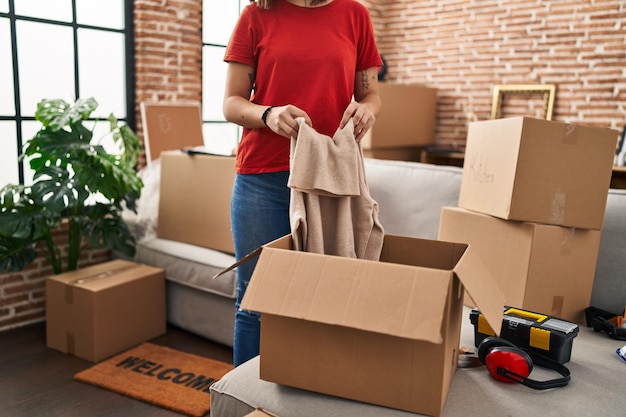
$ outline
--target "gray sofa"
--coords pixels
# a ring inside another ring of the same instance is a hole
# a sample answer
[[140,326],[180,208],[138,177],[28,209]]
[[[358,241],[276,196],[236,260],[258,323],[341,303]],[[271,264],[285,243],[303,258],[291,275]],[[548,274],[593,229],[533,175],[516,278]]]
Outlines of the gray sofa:
[[610,189],[608,196],[603,228],[591,300],[590,305],[616,313],[624,313],[626,302],[626,190]]
[[[160,159],[156,159],[138,173],[145,184],[142,195],[137,204],[137,214],[126,210],[123,215],[137,241],[136,254],[134,261],[159,267],[165,270],[166,283],[167,321],[176,326],[211,340],[232,347],[233,340],[236,287],[236,271],[230,271],[214,281],[211,277],[235,263],[234,255],[185,243],[157,237],[160,176]],[[211,192],[211,182],[198,182],[198,192]]]
[[[231,254],[156,237],[156,226],[159,195],[160,171],[158,159],[140,172],[145,185],[143,194],[138,204],[138,214],[125,213],[125,220],[131,227],[138,241],[135,261],[164,268],[167,282],[167,318],[170,323],[211,340],[230,346],[233,338],[236,286],[236,272],[231,271],[215,280],[210,278],[236,261]],[[372,197],[379,202],[381,223],[385,226],[386,233],[436,239],[441,206],[457,205],[462,170],[460,168],[408,162],[365,159],[365,169]],[[400,196],[402,204],[397,203]]]
[[[457,371],[443,412],[443,416],[535,416],[588,415],[623,416],[626,408],[626,397],[623,392],[623,365],[614,351],[625,343],[616,341],[581,325],[580,335],[575,339],[570,368],[574,378],[567,387],[547,392],[534,391],[517,384],[511,385],[494,382],[482,368],[465,369]],[[164,267],[168,284],[168,320],[178,326],[220,343],[231,345],[234,319],[235,273],[231,273],[214,280],[209,277],[232,263],[232,255],[156,238],[148,225],[154,224],[154,212],[146,216],[145,212],[127,219],[137,230],[140,239],[136,261]],[[365,169],[371,195],[380,204],[379,218],[387,233],[433,239],[437,237],[441,206],[457,206],[462,168],[407,162],[365,159]],[[258,357],[232,371],[211,387],[211,416],[216,417],[242,417],[256,407],[264,407],[282,417],[345,416],[408,416],[413,414],[293,389],[262,381],[258,377]],[[626,303],[626,279],[623,274],[626,268],[626,191],[610,189],[591,302],[593,306],[618,313],[622,312]],[[468,317],[463,323],[461,340],[467,346],[473,346],[473,329]],[[155,181],[147,181],[149,198],[158,198],[158,189],[149,189]],[[555,377],[539,368],[538,379]],[[154,166],[151,174],[145,173],[146,177],[157,176]]]
[[[506,384],[493,380],[483,367],[459,369],[454,378],[442,415],[446,417],[489,416],[575,416],[600,415],[608,417],[623,416],[626,409],[626,398],[623,394],[623,377],[624,365],[614,351],[626,343],[611,339],[582,325],[575,341],[571,359],[567,364],[573,379],[567,387],[543,391],[535,391],[519,384]],[[462,172],[461,168],[414,163],[365,159],[367,179],[372,197],[379,203],[381,221],[387,233],[436,239],[441,206],[456,206]],[[415,414],[283,386],[259,379],[259,356],[232,371],[211,387],[211,417],[242,417],[258,406],[280,417],[389,417],[414,416]],[[595,306],[617,312],[621,311],[626,303],[626,280],[621,273],[626,265],[626,191],[610,190],[596,278],[591,303]],[[470,308],[465,306],[461,337],[462,346],[474,349],[474,329],[469,319]],[[555,379],[561,375],[536,366],[530,377],[539,380]]]

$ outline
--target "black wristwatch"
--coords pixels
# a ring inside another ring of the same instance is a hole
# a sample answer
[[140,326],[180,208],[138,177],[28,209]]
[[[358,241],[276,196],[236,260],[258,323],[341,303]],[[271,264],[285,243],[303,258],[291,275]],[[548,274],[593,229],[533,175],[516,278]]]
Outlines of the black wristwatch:
[[261,118],[264,124],[267,126],[267,122],[266,120],[269,113],[275,106],[271,106],[266,109],[265,110],[262,115]]

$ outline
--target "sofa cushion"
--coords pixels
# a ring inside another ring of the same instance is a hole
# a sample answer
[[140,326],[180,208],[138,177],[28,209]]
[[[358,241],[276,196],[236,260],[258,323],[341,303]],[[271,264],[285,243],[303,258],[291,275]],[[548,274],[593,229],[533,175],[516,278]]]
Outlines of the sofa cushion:
[[384,229],[386,234],[391,234],[430,239],[437,239],[441,207],[446,206],[457,206],[462,174],[462,168],[450,166],[435,165],[413,162],[382,160],[365,158],[364,163],[367,180],[371,196],[379,204],[379,219]]
[[202,292],[211,293],[234,299],[236,295],[236,270],[229,271],[216,279],[212,279],[213,276],[235,263],[235,256],[218,251],[180,242],[157,238],[150,238],[138,243],[135,261],[159,267],[165,270],[166,280],[190,287]]
[[626,190],[611,189],[609,190],[597,264],[590,305],[618,314],[623,314],[626,303]]

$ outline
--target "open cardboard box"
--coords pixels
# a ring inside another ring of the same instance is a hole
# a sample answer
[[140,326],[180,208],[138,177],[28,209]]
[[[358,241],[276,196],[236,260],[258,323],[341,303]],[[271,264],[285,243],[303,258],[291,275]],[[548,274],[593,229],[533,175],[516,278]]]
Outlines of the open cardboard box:
[[291,236],[285,236],[258,249],[238,263],[246,262],[251,257],[260,256],[242,303],[243,309],[262,313],[260,364],[260,377],[265,380],[299,388],[399,409],[436,416],[440,415],[457,365],[463,306],[463,291],[465,287],[472,295],[492,328],[500,329],[504,303],[503,296],[482,263],[467,244],[454,243],[386,235],[380,262],[294,251]]

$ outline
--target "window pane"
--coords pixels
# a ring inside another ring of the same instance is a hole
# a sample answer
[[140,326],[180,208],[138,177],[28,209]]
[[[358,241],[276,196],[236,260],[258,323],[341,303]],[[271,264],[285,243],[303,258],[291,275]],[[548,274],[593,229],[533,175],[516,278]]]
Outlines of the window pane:
[[100,121],[96,123],[90,122],[86,122],[85,124],[89,129],[93,128],[93,134],[92,143],[102,145],[108,154],[121,154],[121,148],[120,143],[116,143],[113,138],[110,132],[110,126],[108,122]]
[[124,0],[76,0],[77,18],[77,22],[80,24],[120,29],[124,29]]
[[15,10],[17,15],[22,15],[36,17],[46,19],[68,22],[72,22],[72,7],[71,0],[30,0],[26,1],[22,0],[18,0],[14,2],[15,4]]
[[0,0],[0,12],[7,13],[8,13],[9,9],[8,4],[8,0]]
[[239,3],[235,1],[203,0],[203,42],[208,43],[222,45],[226,45],[239,15]]
[[[37,132],[42,126],[40,122],[36,121],[23,121],[22,124],[22,130],[24,147],[28,141],[35,136]],[[27,159],[24,165],[24,181],[25,185],[32,185],[33,179],[34,171],[30,169],[30,166]]]
[[112,112],[119,118],[126,118],[125,99],[124,54],[124,34],[85,29],[79,29],[78,34],[79,79],[80,83],[79,89],[81,98],[94,97],[99,104],[93,116],[106,117]]
[[23,115],[34,116],[36,105],[42,98],[56,99],[61,98],[67,101],[73,101],[75,94],[74,86],[73,45],[72,28],[32,22],[18,21],[17,26],[18,61],[20,78],[21,104]]
[[203,123],[203,129],[204,143],[206,148],[208,151],[216,154],[232,155],[238,143],[239,135],[239,130],[236,125],[228,123]]
[[18,157],[15,122],[11,121],[0,121],[0,149],[3,149],[0,153],[0,188],[1,188],[8,184],[16,184],[19,182],[18,169]]
[[12,59],[11,44],[8,40],[10,39],[9,19],[0,18],[0,39],[7,41],[3,42],[0,42],[0,64],[0,78],[0,100],[0,115],[15,116],[13,79],[13,70]]
[[203,120],[207,121],[216,120],[225,120],[222,109],[222,104],[225,84],[227,64],[223,61],[224,47],[203,46],[203,53]]

